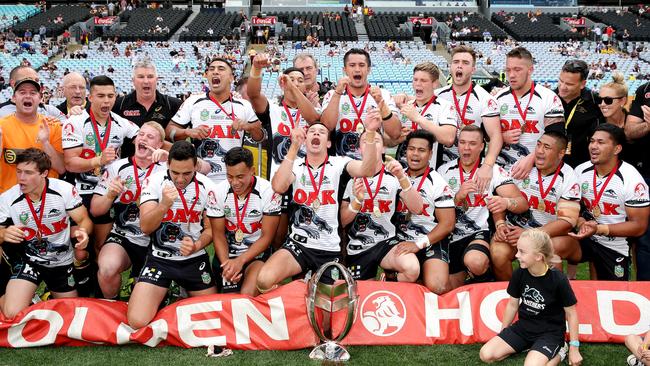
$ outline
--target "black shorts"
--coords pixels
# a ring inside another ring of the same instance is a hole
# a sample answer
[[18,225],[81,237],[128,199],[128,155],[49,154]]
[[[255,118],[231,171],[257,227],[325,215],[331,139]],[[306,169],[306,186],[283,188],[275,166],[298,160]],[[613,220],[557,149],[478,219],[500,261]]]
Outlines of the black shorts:
[[503,330],[497,335],[515,350],[516,354],[528,349],[537,351],[545,355],[550,360],[556,356],[565,343],[565,337],[563,331],[555,332],[535,333],[531,332],[520,320]]
[[354,255],[348,255],[346,258],[346,264],[354,279],[357,280],[366,280],[375,278],[380,264],[383,259],[395,245],[399,244],[399,240],[394,238],[380,242],[373,247]]
[[466,270],[464,263],[464,257],[468,250],[468,246],[475,241],[484,241],[489,244],[490,240],[490,233],[486,230],[482,230],[456,241],[449,243],[449,273],[452,274],[458,273]]
[[72,291],[76,289],[76,284],[73,272],[74,267],[72,263],[71,264],[54,267],[47,267],[28,261],[18,261],[14,267],[11,279],[18,279],[28,281],[38,286],[43,280],[51,292],[64,293]]
[[104,245],[111,243],[116,244],[122,247],[126,252],[130,260],[132,265],[131,270],[131,277],[137,277],[141,270],[148,252],[148,247],[145,247],[134,244],[124,237],[111,231],[107,237],[105,241]]
[[271,249],[269,248],[257,256],[251,261],[245,264],[242,269],[241,272],[243,275],[238,283],[233,283],[229,282],[221,276],[222,271],[220,262],[216,255],[213,259],[212,266],[213,272],[215,276],[215,280],[217,288],[220,293],[239,293],[241,290],[241,284],[244,282],[246,269],[252,262],[256,261],[260,261],[265,262],[270,257],[271,253]]
[[588,261],[593,263],[597,274],[598,280],[613,281],[629,281],[629,273],[630,257],[621,254],[598,243],[590,237],[580,240],[580,244],[582,255],[580,262],[584,262]]
[[[332,261],[341,262],[341,256],[339,252],[328,251],[308,248],[290,239],[288,239],[281,248],[289,251],[301,267],[302,272],[312,271],[313,273],[317,272],[322,265]],[[330,270],[323,273],[321,281],[329,284],[333,283],[333,278]]]
[[449,255],[449,243],[448,239],[444,239],[439,242],[432,244],[425,248],[417,252],[417,257],[419,261],[420,265],[422,265],[429,260],[436,259],[448,264],[450,260]]
[[[82,201],[88,212],[88,214],[94,224],[108,224],[113,222],[113,218],[111,216],[111,210],[104,214],[98,217],[94,216],[90,213],[90,207],[92,198],[95,194],[85,194],[81,195]],[[73,223],[70,224],[73,225]]]
[[169,288],[172,280],[188,291],[201,291],[215,286],[215,282],[213,277],[208,255],[204,254],[191,259],[176,261],[158,258],[150,254],[146,258],[137,281],[149,283],[164,288]]

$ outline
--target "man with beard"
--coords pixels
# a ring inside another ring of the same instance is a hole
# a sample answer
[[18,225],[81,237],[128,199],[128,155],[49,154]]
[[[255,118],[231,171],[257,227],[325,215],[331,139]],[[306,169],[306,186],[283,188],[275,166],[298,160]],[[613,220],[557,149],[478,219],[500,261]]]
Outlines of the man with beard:
[[187,290],[190,297],[214,294],[216,290],[208,255],[204,248],[212,242],[211,226],[205,212],[215,209],[216,197],[214,184],[210,179],[196,171],[197,155],[193,145],[186,141],[177,141],[169,151],[167,171],[162,171],[150,177],[142,189],[140,205],[140,226],[144,235],[151,236],[151,245],[129,302],[127,316],[129,325],[136,330],[147,325],[154,317],[172,281]]
[[191,138],[199,157],[203,162],[200,171],[205,174],[216,183],[223,181],[226,176],[226,169],[223,158],[228,151],[235,147],[241,147],[243,143],[244,133],[250,134],[254,141],[258,142],[264,140],[265,136],[257,117],[249,101],[234,97],[231,92],[234,74],[233,68],[227,60],[220,58],[214,58],[208,64],[205,75],[210,85],[210,91],[205,94],[191,95],[182,105],[166,128],[166,132],[172,142]]
[[[15,66],[10,72],[10,86],[15,89],[16,84],[19,80],[30,79],[34,80],[40,84],[39,76],[36,70],[29,66]],[[40,100],[37,106],[38,113],[46,117],[56,119],[62,122],[65,120],[66,116],[54,106],[43,104]],[[0,117],[8,116],[16,111],[16,105],[14,101],[10,99],[5,102],[0,104]]]
[[[303,72],[296,68],[287,68],[280,77],[279,82],[281,88],[284,92],[277,101],[271,101],[261,94],[261,73],[269,64],[267,54],[259,54],[254,57],[249,79],[248,92],[252,106],[264,125],[270,126],[271,145],[269,179],[273,177],[289,150],[291,131],[295,128],[304,128],[318,121],[320,115],[304,95],[305,91],[304,76]],[[283,194],[282,207],[282,213],[274,243],[274,247],[279,247],[283,244],[288,228],[287,206],[290,198],[290,194]],[[305,150],[304,146],[299,150],[298,157],[304,158]]]
[[[66,169],[70,172],[75,173],[76,187],[83,200],[84,205],[89,210],[95,187],[107,166],[119,157],[119,150],[125,139],[131,139],[135,137],[139,130],[138,126],[123,118],[111,112],[116,96],[114,82],[106,76],[97,76],[91,80],[90,85],[89,106],[79,115],[73,115],[64,123],[63,132],[63,139],[64,158]],[[112,227],[112,218],[109,212],[97,217],[91,214],[91,218],[95,224],[91,249],[90,257],[95,259]],[[94,276],[96,272],[93,268],[94,262],[90,261],[85,268],[89,270],[93,276],[89,286],[94,287]],[[77,267],[84,266],[84,262]],[[88,292],[94,291],[91,287]]]
[[214,209],[207,212],[211,222],[212,234],[215,250],[215,257],[213,263],[213,272],[223,278],[217,285],[223,292],[238,292],[251,296],[257,296],[256,282],[257,276],[263,264],[270,257],[270,245],[274,237],[279,223],[280,205],[280,195],[274,193],[269,181],[254,175],[253,156],[249,150],[242,148],[234,148],[227,153],[224,159],[227,167],[227,180],[218,184],[216,188],[217,202]]
[[560,98],[550,90],[533,82],[531,76],[534,69],[533,62],[533,57],[529,51],[522,47],[518,47],[508,52],[506,60],[506,72],[510,86],[496,94],[496,100],[500,106],[501,126],[504,144],[498,159],[498,163],[506,168],[515,179],[523,179],[528,175],[534,164],[534,148],[539,137],[547,130],[552,130],[563,133],[565,132],[564,121],[564,112]]
[[[460,121],[459,127],[472,124],[482,128],[487,135],[488,145],[488,150],[485,156],[484,163],[477,172],[478,189],[482,191],[486,188],[492,177],[493,168],[503,144],[500,126],[498,105],[495,99],[479,85],[472,82],[472,76],[476,69],[476,53],[471,47],[460,45],[453,49],[451,55],[452,59],[451,66],[452,84],[435,91],[438,97],[452,102]],[[458,152],[457,143],[449,148],[442,147],[442,163],[458,159]]]
[[73,107],[78,106],[85,109],[87,102],[87,86],[86,79],[80,74],[76,72],[71,72],[63,77],[63,83],[62,83],[65,100],[56,107],[65,115],[70,115]]
[[162,149],[164,138],[164,129],[156,122],[150,121],[143,124],[134,140],[136,150],[133,157],[116,160],[108,166],[95,188],[90,210],[92,216],[99,217],[113,210],[114,224],[98,255],[98,281],[104,297],[109,299],[117,297],[121,282],[121,273],[131,267],[131,275],[136,276],[140,273],[150,241],[150,237],[141,233],[139,221],[139,205],[142,187],[150,176],[167,169],[167,163],[157,162],[161,157],[166,159],[167,152]]
[[[54,298],[64,298],[77,297],[72,262],[76,251],[84,249],[88,242],[88,233],[92,231],[92,223],[73,185],[57,179],[47,177],[51,164],[48,155],[36,148],[28,148],[16,158],[18,184],[0,195],[0,243],[5,246],[16,245],[21,255],[14,267],[14,272],[7,286],[5,295],[0,300],[0,307],[6,319],[12,319],[21,311],[29,306],[38,286],[44,280]],[[75,246],[71,243],[70,219],[77,221],[79,228],[71,232],[77,242]]]
[[[297,129],[292,130],[292,143],[288,153],[272,180],[272,187],[276,193],[282,193],[291,189],[295,210],[291,216],[289,234],[283,247],[273,254],[261,269],[257,279],[257,289],[261,294],[276,288],[279,282],[290,276],[307,271],[317,271],[321,265],[333,260],[341,260],[340,240],[338,232],[339,198],[340,178],[345,171],[352,177],[363,177],[372,176],[377,162],[376,146],[374,142],[376,131],[380,128],[381,122],[379,111],[370,111],[365,121],[367,152],[362,161],[353,161],[348,157],[329,157],[327,150],[331,145],[328,128],[320,123],[313,124],[307,130]],[[306,158],[297,158],[298,151],[304,142],[306,146]],[[326,273],[324,278],[332,277],[330,273]]]
[[650,202],[648,196],[648,187],[639,173],[634,167],[618,158],[625,140],[625,135],[622,129],[611,124],[602,124],[597,127],[589,142],[590,161],[580,164],[575,170],[578,183],[581,189],[582,215],[577,222],[578,232],[568,234],[573,238],[566,241],[565,246],[557,249],[557,254],[572,264],[588,261],[592,264],[592,280],[628,281],[629,277],[629,267],[630,263],[628,238],[642,235],[647,229],[650,210]]
[[507,211],[517,214],[525,212],[528,208],[528,204],[506,171],[497,165],[493,169],[492,180],[485,191],[479,191],[476,173],[482,162],[481,153],[485,147],[483,130],[475,125],[467,125],[462,128],[458,138],[459,159],[445,164],[438,169],[454,193],[454,199],[456,207],[456,223],[449,246],[450,250],[450,283],[452,289],[462,286],[468,274],[471,282],[480,282],[490,280],[491,276],[489,271],[490,263],[488,216],[491,214],[499,227]]
[[331,130],[335,130],[335,150],[337,156],[347,156],[357,160],[361,159],[359,148],[361,140],[360,135],[366,129],[363,123],[368,112],[373,109],[379,110],[384,132],[392,139],[398,139],[400,135],[400,125],[397,110],[388,91],[377,86],[370,87],[367,79],[371,69],[370,55],[366,51],[359,49],[351,49],[345,53],[343,70],[346,75],[340,79],[335,89],[328,92],[323,100],[323,110],[320,121]]
[[[158,76],[155,64],[150,59],[146,58],[135,63],[133,70],[132,82],[133,82],[133,91],[125,96],[118,97],[113,108],[113,112],[133,122],[138,126],[142,126],[145,122],[154,121],[158,123],[165,129],[169,122],[179,109],[181,105],[180,99],[160,93],[157,89]],[[122,156],[129,157],[133,155],[136,147],[129,142],[122,147]]]
[[434,137],[433,153],[428,164],[435,169],[438,165],[438,153],[439,143],[450,147],[454,142],[459,121],[452,104],[436,95],[434,91],[439,82],[440,71],[436,65],[430,62],[425,62],[415,66],[413,70],[413,88],[415,95],[412,99],[403,94],[396,96],[396,103],[400,108],[401,135],[398,140],[389,142],[390,146],[398,144],[396,158],[405,166],[407,165],[406,146],[403,142],[408,134],[420,128],[432,133]]
[[405,140],[408,168],[407,173],[412,185],[422,197],[423,205],[421,214],[415,215],[409,213],[404,203],[400,201],[397,208],[398,236],[400,241],[394,254],[398,256],[407,253],[416,253],[420,262],[423,284],[430,290],[439,295],[449,291],[449,242],[447,238],[454,228],[455,224],[455,215],[453,194],[447,183],[429,164],[433,152],[434,136],[425,130],[417,130],[410,133]]
[[[419,277],[420,269],[417,257],[414,253],[404,252],[397,254],[397,245],[399,241],[396,237],[396,229],[393,220],[398,203],[401,199],[409,212],[416,215],[422,214],[422,196],[415,190],[399,162],[392,159],[385,165],[381,158],[384,152],[382,136],[376,135],[374,139],[376,159],[373,175],[369,177],[363,177],[348,181],[343,197],[340,213],[342,226],[347,227],[348,237],[346,264],[353,277],[358,280],[366,280],[376,278],[378,266],[387,271],[394,271],[399,282],[415,282]],[[372,142],[366,138],[365,143],[360,146],[362,156],[369,153],[366,148]],[[415,244],[421,249],[430,243],[423,237]],[[360,135],[362,139],[366,136],[365,132]]]
[[[490,251],[496,279],[500,281],[510,280],[512,273],[512,262],[515,258],[517,241],[524,230],[538,227],[550,236],[556,253],[561,252],[560,248],[565,247],[567,240],[573,240],[567,236],[577,222],[580,209],[580,188],[576,180],[574,171],[570,166],[562,161],[568,140],[565,135],[552,131],[546,131],[538,141],[535,150],[535,165],[528,176],[522,180],[514,180],[518,187],[528,201],[530,209],[521,215],[506,215],[506,221],[497,221],[497,230],[490,245]],[[558,267],[561,271],[561,262]]]

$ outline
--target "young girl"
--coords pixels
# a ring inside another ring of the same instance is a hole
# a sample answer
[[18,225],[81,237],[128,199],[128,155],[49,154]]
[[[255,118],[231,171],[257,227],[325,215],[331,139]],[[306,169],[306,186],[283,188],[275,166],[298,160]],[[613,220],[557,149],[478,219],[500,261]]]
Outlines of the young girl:
[[[550,237],[543,231],[535,229],[524,231],[518,240],[516,257],[521,267],[514,272],[507,289],[510,298],[503,316],[502,331],[483,346],[480,351],[480,357],[483,362],[489,363],[502,360],[511,355],[529,349],[524,365],[558,365],[561,360],[560,351],[565,343],[566,321],[568,321],[570,334],[569,365],[580,365],[583,359],[579,352],[578,329],[578,319],[576,309],[577,300],[564,273],[548,266],[554,255]],[[511,325],[518,310],[519,320]]]
[[628,356],[628,365],[635,366],[646,366],[650,365],[650,329],[643,338],[637,335],[628,335],[625,340],[625,344],[628,349],[632,352],[632,355]]

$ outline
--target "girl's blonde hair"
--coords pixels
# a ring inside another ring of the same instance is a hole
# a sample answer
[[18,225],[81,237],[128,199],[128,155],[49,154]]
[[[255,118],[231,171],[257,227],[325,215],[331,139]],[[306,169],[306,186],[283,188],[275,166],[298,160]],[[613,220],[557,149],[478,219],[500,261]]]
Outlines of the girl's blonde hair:
[[605,84],[600,87],[601,89],[606,87],[612,89],[616,92],[618,97],[628,97],[628,87],[625,82],[625,79],[623,74],[619,72],[614,72],[612,75],[612,81]]
[[532,249],[538,253],[542,254],[544,258],[545,263],[550,264],[558,263],[562,260],[554,254],[553,248],[550,236],[545,232],[539,229],[528,229],[523,232],[520,237],[520,240],[529,241],[532,245]]

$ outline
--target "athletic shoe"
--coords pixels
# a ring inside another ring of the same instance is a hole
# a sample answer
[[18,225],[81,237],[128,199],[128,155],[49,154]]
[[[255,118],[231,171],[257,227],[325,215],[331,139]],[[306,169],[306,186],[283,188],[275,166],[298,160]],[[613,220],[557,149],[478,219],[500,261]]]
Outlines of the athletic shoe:
[[627,364],[631,366],[646,366],[639,360],[638,360],[634,354],[632,354],[628,356],[627,360]]

